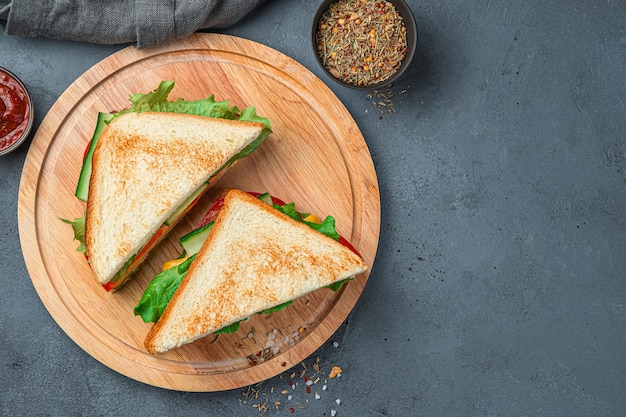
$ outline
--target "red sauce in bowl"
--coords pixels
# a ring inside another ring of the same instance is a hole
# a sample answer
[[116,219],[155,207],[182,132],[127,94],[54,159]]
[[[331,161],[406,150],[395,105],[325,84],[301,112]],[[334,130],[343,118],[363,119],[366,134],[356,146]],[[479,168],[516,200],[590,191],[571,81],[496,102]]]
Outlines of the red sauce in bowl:
[[29,133],[32,123],[32,103],[29,95],[23,84],[12,74],[4,69],[0,68],[0,155],[11,152],[21,144]]

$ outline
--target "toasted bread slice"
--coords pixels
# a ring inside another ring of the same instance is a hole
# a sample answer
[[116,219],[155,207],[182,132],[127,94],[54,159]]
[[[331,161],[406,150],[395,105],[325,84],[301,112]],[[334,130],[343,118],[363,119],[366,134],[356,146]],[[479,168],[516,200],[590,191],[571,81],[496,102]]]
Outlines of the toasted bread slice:
[[94,151],[87,206],[85,238],[86,252],[96,278],[102,284],[109,282],[126,263],[146,245],[176,209],[235,155],[258,137],[265,126],[261,123],[237,121],[191,115],[170,113],[145,112],[125,114],[113,120],[103,133]]
[[364,272],[367,268],[365,262],[356,254],[340,243],[287,216],[258,199],[240,190],[231,190],[226,193],[223,206],[217,216],[209,236],[191,264],[188,271],[159,320],[149,332],[145,340],[145,347],[150,353],[164,352],[208,335],[224,327],[247,318],[256,313],[293,300],[307,293]]

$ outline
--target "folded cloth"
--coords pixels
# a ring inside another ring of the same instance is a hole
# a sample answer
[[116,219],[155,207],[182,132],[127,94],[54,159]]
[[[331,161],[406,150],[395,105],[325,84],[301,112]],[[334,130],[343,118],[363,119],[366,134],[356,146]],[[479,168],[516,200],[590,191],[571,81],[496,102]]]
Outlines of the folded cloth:
[[230,26],[236,23],[264,0],[71,0],[0,0],[0,24],[4,25],[6,34],[21,36],[43,36],[58,39],[63,39],[105,44],[136,43],[137,48],[154,46],[169,40],[185,37],[200,29],[222,28]]

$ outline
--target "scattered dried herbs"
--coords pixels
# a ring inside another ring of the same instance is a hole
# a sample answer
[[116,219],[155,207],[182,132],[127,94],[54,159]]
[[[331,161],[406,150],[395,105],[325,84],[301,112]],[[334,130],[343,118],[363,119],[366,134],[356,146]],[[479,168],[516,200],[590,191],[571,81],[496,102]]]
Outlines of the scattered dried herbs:
[[[391,84],[388,84],[380,88],[377,88],[366,94],[366,100],[370,101],[374,110],[377,110],[378,118],[378,123],[377,127],[380,127],[383,117],[396,112],[396,100],[394,92],[395,87]],[[411,88],[410,86],[399,91],[400,95],[407,97]]]
[[[239,401],[241,405],[250,404],[262,415],[283,411],[289,414],[308,409],[310,397],[320,401],[325,393],[329,388],[329,384],[334,383],[343,371],[339,366],[333,366],[328,376],[320,370],[320,360],[318,356],[309,368],[302,362],[302,368],[279,374],[278,378],[282,381],[286,381],[287,385],[281,391],[273,386],[262,388],[268,382],[260,382],[255,385],[251,385],[241,391],[242,397]],[[342,402],[337,398],[333,401],[338,407]],[[336,410],[331,409],[329,414],[336,415]]]

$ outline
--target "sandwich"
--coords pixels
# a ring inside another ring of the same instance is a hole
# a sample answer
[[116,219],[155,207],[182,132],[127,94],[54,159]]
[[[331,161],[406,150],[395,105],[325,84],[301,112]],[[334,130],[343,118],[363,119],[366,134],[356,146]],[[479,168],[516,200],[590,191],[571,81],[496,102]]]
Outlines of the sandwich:
[[236,107],[230,107],[227,101],[216,102],[213,95],[204,100],[190,101],[181,100],[168,101],[167,97],[174,86],[173,82],[163,81],[153,93],[132,95],[130,108],[113,114],[100,114],[94,135],[85,153],[83,164],[75,195],[87,203],[84,216],[73,221],[63,220],[73,226],[75,238],[81,242],[78,250],[84,253],[98,282],[108,291],[119,288],[138,267],[150,251],[196,203],[204,192],[234,163],[254,151],[271,132],[269,121],[256,115],[256,111],[252,106],[241,111]]
[[165,264],[163,270],[151,281],[134,310],[146,323],[155,323],[146,336],[144,344],[149,353],[163,353],[211,334],[231,333],[239,329],[239,323],[255,314],[274,313],[286,307],[299,297],[324,287],[337,291],[345,283],[366,270],[367,266],[355,248],[336,232],[334,217],[328,216],[321,222],[317,216],[296,211],[294,204],[287,204],[268,194],[250,193],[234,189],[226,191],[211,207],[198,228],[179,239],[184,250],[180,257]]

